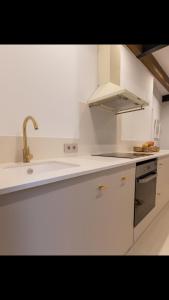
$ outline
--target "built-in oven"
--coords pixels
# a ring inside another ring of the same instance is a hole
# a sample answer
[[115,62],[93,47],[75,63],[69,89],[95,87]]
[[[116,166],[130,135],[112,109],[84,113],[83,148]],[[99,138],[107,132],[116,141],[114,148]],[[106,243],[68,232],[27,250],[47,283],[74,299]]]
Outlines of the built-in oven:
[[152,159],[154,160],[150,160],[142,162],[136,164],[136,172],[135,191],[135,195],[134,214],[134,227],[139,224],[148,213],[155,207],[156,191],[157,169],[157,159]]

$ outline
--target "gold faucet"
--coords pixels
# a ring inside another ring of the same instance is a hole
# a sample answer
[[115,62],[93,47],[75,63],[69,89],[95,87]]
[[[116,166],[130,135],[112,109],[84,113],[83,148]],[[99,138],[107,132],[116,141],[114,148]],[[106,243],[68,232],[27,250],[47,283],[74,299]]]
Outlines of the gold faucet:
[[26,130],[28,121],[31,120],[33,123],[35,130],[39,129],[38,128],[37,122],[35,120],[32,116],[27,116],[24,121],[23,124],[23,142],[24,146],[23,151],[23,162],[27,162],[26,163],[30,162],[30,161],[33,157],[33,156],[30,152],[30,150],[27,143],[27,132]]

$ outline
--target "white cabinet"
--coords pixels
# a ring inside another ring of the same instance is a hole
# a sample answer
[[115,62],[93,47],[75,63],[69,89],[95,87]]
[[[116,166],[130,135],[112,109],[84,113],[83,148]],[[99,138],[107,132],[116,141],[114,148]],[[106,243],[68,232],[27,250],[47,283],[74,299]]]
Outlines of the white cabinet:
[[133,228],[134,200],[135,166],[130,166],[79,177],[72,179],[6,195],[0,197],[0,254],[124,254],[133,243]]
[[156,205],[157,211],[160,211],[163,207],[169,200],[169,156],[166,157],[158,159],[157,177],[157,181],[156,198]]

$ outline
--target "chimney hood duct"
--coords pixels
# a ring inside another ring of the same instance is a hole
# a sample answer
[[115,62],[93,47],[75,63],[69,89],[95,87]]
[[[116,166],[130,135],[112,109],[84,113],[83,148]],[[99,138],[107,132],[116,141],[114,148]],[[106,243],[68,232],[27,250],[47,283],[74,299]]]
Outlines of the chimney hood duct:
[[144,106],[148,105],[148,102],[147,102],[120,85],[121,69],[121,48],[120,50],[121,45],[98,45],[98,56],[99,78],[99,85],[98,87],[92,96],[88,101],[89,108],[90,107],[96,106],[107,110],[117,114],[129,112],[144,109]]

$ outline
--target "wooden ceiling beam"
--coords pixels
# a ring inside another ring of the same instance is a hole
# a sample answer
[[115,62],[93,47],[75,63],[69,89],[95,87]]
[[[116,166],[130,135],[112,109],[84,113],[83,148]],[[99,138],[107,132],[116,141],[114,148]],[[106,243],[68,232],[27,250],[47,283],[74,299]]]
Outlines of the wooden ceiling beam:
[[140,54],[141,56],[141,54],[143,50],[143,45],[136,44],[138,45],[133,44],[129,44],[127,45],[126,45],[135,55],[137,58]]
[[126,45],[134,54],[147,68],[153,75],[165,88],[169,93],[169,77],[155,58],[151,53],[139,58],[137,57],[140,56],[143,50],[143,45]]
[[162,97],[162,102],[166,102],[169,101],[169,94],[165,95]]
[[152,53],[165,47],[169,45],[166,45],[162,44],[158,45],[152,44],[154,45],[141,45],[143,46],[142,49],[142,53],[137,56],[139,59],[149,54],[153,54]]

